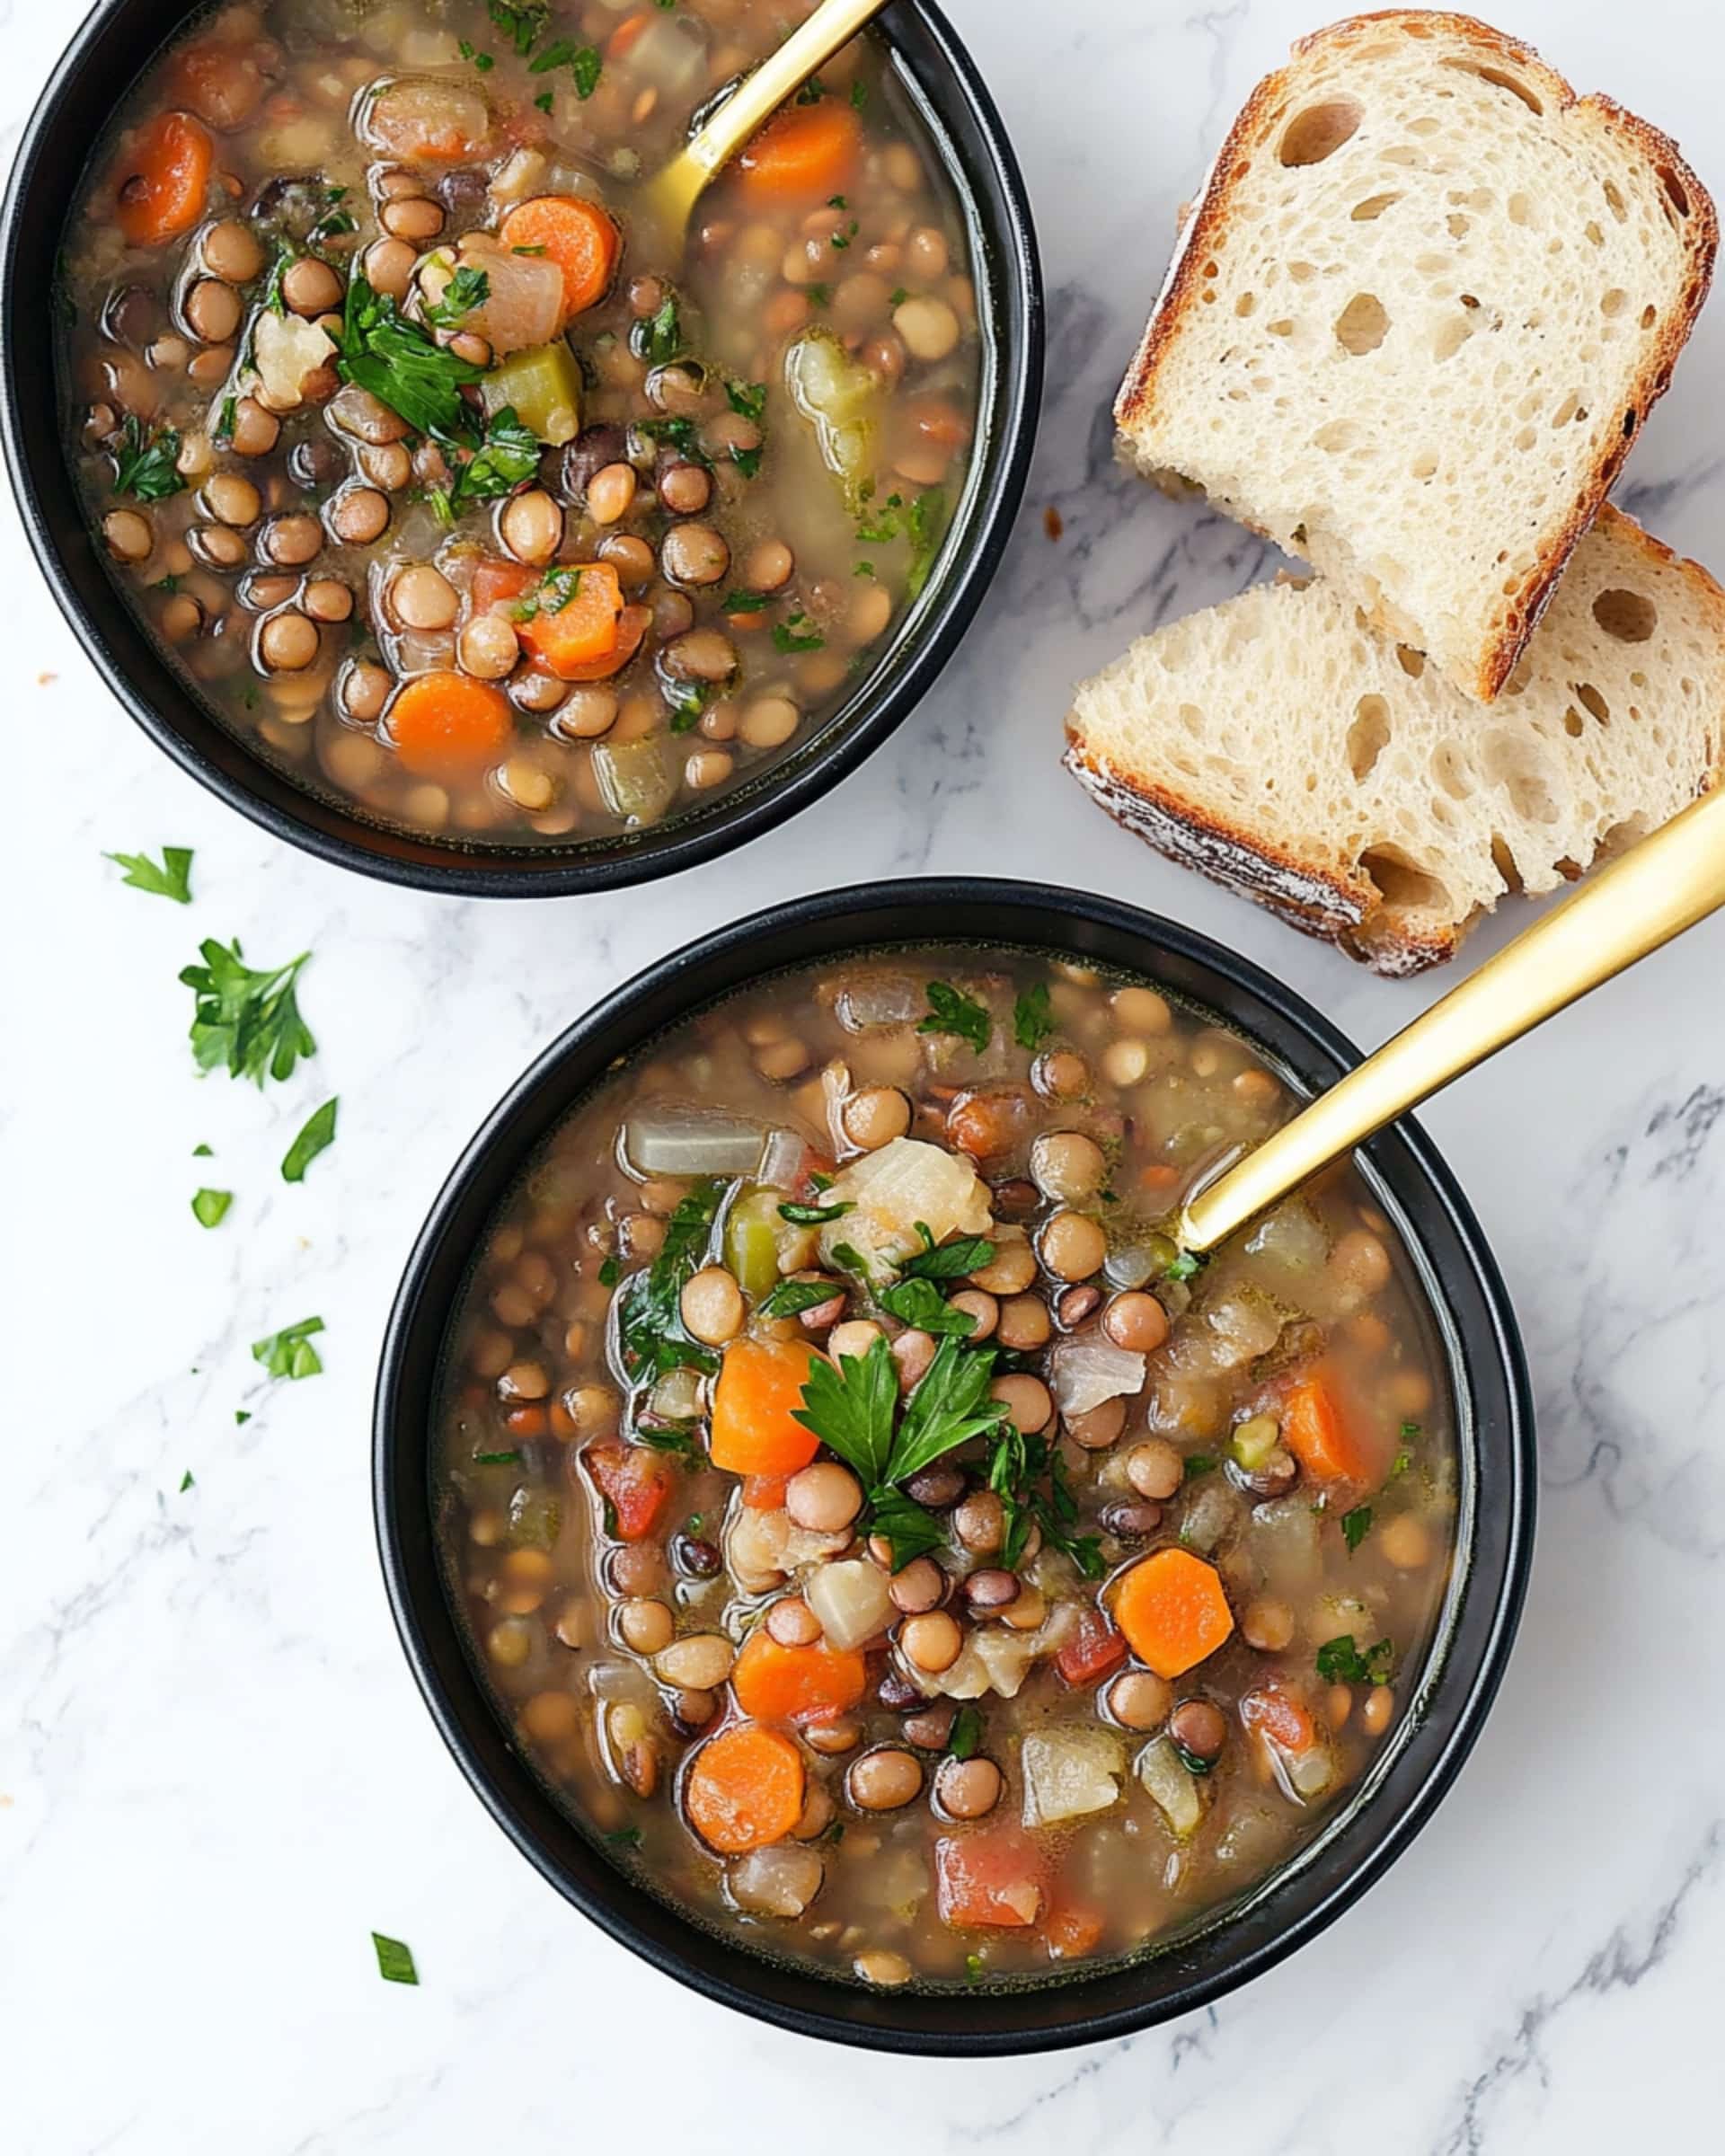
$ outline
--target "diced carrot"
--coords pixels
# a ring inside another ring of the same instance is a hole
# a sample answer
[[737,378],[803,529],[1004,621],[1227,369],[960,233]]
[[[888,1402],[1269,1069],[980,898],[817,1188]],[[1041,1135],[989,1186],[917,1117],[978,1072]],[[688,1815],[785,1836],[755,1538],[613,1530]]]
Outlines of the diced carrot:
[[1104,1929],[1103,1917],[1095,1910],[1075,1904],[1063,1904],[1051,1911],[1043,1929],[1052,1959],[1077,1959],[1092,1951]]
[[1101,1612],[1090,1608],[1083,1613],[1075,1633],[1056,1654],[1056,1666],[1065,1682],[1075,1688],[1094,1685],[1125,1661],[1128,1651],[1127,1641]]
[[521,564],[497,557],[484,556],[475,564],[470,588],[472,609],[474,614],[486,613],[500,603],[514,602],[524,596],[539,579],[536,571]]
[[795,1744],[778,1732],[745,1723],[723,1731],[701,1746],[689,1764],[684,1800],[691,1823],[711,1848],[725,1855],[741,1854],[783,1839],[796,1825],[805,1801],[805,1770]]
[[1281,1409],[1281,1439],[1308,1473],[1318,1480],[1368,1483],[1379,1480],[1384,1463],[1377,1458],[1357,1414],[1351,1413],[1331,1373],[1322,1365],[1287,1392]]
[[1171,1200],[1181,1184],[1181,1171],[1166,1163],[1152,1163],[1142,1170],[1138,1178],[1140,1188],[1146,1196],[1154,1199]]
[[565,663],[556,677],[570,683],[586,683],[609,678],[628,664],[639,649],[652,619],[651,609],[641,605],[624,605],[616,621],[616,641],[611,652],[584,663]]
[[606,58],[614,63],[621,61],[631,51],[646,30],[651,18],[643,11],[624,18],[607,40],[605,49]]
[[615,1515],[616,1536],[624,1542],[640,1542],[653,1533],[666,1509],[675,1483],[675,1471],[662,1454],[613,1439],[590,1445],[580,1455],[581,1464]]
[[438,778],[464,776],[480,771],[503,755],[514,733],[510,704],[498,689],[453,670],[414,676],[400,689],[387,711],[385,731],[402,765],[415,775]]
[[1193,1553],[1180,1548],[1166,1548],[1130,1567],[1120,1583],[1115,1606],[1116,1620],[1137,1657],[1157,1674],[1171,1681],[1199,1664],[1222,1645],[1234,1630],[1234,1617],[1216,1569]]
[[745,192],[758,200],[812,200],[828,197],[850,185],[858,164],[862,130],[852,107],[823,99],[814,104],[783,106],[751,140],[737,158],[737,172]]
[[164,112],[145,130],[119,179],[117,218],[124,236],[136,245],[161,245],[190,230],[202,214],[213,163],[213,141],[200,121],[182,111]]
[[1044,1856],[1031,1837],[1015,1825],[1004,1825],[940,1839],[935,1845],[937,1902],[942,1922],[953,1928],[1027,1928],[1037,1922],[1048,1897]]
[[614,221],[599,204],[579,196],[548,195],[527,199],[508,214],[499,231],[504,247],[539,251],[562,272],[565,323],[598,303],[610,287],[621,250],[621,236]]
[[1310,1750],[1316,1740],[1314,1726],[1306,1709],[1287,1692],[1276,1687],[1265,1686],[1246,1693],[1241,1701],[1239,1712],[1244,1727],[1287,1754],[1298,1754]]
[[725,1351],[714,1392],[709,1449],[713,1464],[739,1475],[790,1475],[809,1464],[818,1450],[818,1438],[794,1419],[815,1351],[803,1341],[765,1341],[744,1339],[734,1341]]
[[547,1413],[547,1422],[550,1434],[563,1443],[570,1441],[579,1433],[579,1425],[562,1397],[549,1402]]
[[536,601],[524,602],[517,614],[533,611],[515,623],[520,642],[561,680],[579,679],[577,670],[614,657],[620,641],[619,619],[624,605],[618,572],[609,563],[595,563],[555,571],[537,588]]
[[733,1667],[731,1681],[739,1705],[746,1714],[757,1720],[804,1722],[846,1712],[862,1700],[867,1683],[866,1663],[860,1650],[836,1648],[824,1639],[809,1646],[783,1646],[760,1625],[751,1633]]
[[544,1436],[548,1427],[547,1413],[544,1403],[520,1403],[510,1409],[503,1419],[508,1433],[515,1437],[536,1440]]
[[762,1511],[776,1510],[783,1507],[788,1489],[789,1477],[783,1475],[751,1475],[745,1478],[742,1491],[742,1502],[747,1508]]

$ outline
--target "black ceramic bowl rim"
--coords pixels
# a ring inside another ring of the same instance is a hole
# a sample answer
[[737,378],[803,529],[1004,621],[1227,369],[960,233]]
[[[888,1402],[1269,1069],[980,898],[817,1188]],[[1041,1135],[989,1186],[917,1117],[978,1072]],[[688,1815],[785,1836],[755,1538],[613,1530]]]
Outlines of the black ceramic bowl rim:
[[641,882],[693,866],[757,836],[818,799],[867,757],[909,714],[954,654],[1001,562],[1025,483],[1036,436],[1043,378],[1044,310],[1035,228],[1019,167],[995,103],[961,42],[933,0],[897,0],[879,22],[927,125],[947,141],[982,258],[978,290],[989,335],[983,402],[961,498],[928,585],[857,693],[784,760],[662,826],[564,848],[467,849],[413,837],[365,819],[299,786],[225,729],[151,642],[100,560],[67,464],[46,297],[53,290],[70,188],[119,99],[160,44],[208,0],[100,0],[63,55],[23,133],[0,224],[0,431],[26,532],[61,612],[115,696],[152,739],[198,782],[273,835],[336,865],[419,889],[482,897],[559,896]]
[[526,1762],[464,1646],[432,1537],[431,1416],[447,1325],[484,1225],[541,1142],[615,1058],[751,979],[828,956],[908,941],[1039,946],[1144,972],[1243,1029],[1303,1087],[1326,1086],[1359,1059],[1358,1050],[1307,1003],[1248,961],[1188,929],[1106,898],[1011,881],[915,879],[828,892],[773,908],[685,947],[607,996],[544,1053],[491,1114],[441,1191],[410,1258],[385,1341],[375,1409],[374,1497],[380,1554],[396,1624],[417,1681],[446,1742],[491,1816],[547,1879],[614,1939],[705,1996],[795,2032],[878,2049],[946,2056],[1019,2054],[1119,2037],[1203,2005],[1268,1968],[1336,1919],[1402,1852],[1430,1816],[1476,1738],[1503,1673],[1520,1612],[1531,1555],[1536,1480],[1531,1403],[1521,1345],[1500,1275],[1464,1198],[1431,1143],[1410,1118],[1378,1136],[1360,1157],[1363,1171],[1408,1243],[1435,1307],[1455,1397],[1464,1470],[1455,1568],[1439,1630],[1398,1731],[1333,1827],[1219,1921],[1137,1961],[1038,1988],[967,1993],[861,1990],[754,1956],[686,1919],[618,1869],[557,1804]]

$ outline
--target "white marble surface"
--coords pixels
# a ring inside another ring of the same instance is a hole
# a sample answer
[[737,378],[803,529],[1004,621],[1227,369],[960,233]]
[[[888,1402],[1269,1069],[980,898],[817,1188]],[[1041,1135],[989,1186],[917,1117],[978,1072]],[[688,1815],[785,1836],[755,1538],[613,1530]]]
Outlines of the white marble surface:
[[[1047,420],[1013,552],[982,620],[928,705],[823,808],[755,851],[634,895],[516,906],[439,903],[341,875],[263,837],[170,768],[111,702],[51,608],[9,511],[0,514],[0,696],[12,724],[0,1037],[7,1520],[0,1552],[0,2145],[14,2156],[178,2156],[592,2147],[660,2131],[722,2156],[813,2130],[834,2156],[879,2149],[1497,2152],[1516,2156],[1719,2145],[1725,1905],[1725,1733],[1716,1641],[1725,1575],[1723,922],[1707,926],[1471,1081],[1429,1115],[1498,1245],[1527,1334],[1542,1418],[1544,1515],[1526,1621],[1496,1717],[1438,1817],[1396,1870],[1314,1947],[1203,2017],[1075,2055],[985,2064],[849,2058],[739,2019],[680,1992],[594,1933],[507,1848],[442,1751],[396,1648],[373,1555],[367,1464],[375,1346],[402,1257],[431,1193],[476,1121],[529,1056],[589,1000],[700,928],[845,875],[1020,870],[1101,888],[1197,923],[1282,972],[1362,1040],[1380,1039],[1439,985],[1387,986],[1141,851],[1054,772],[1066,687],[1142,627],[1232,592],[1263,570],[1252,541],[1169,505],[1111,470],[1102,412],[1163,263],[1174,215],[1230,110],[1322,3],[951,0],[1021,147],[1042,229],[1052,326]],[[1695,0],[1517,0],[1514,24],[1583,85],[1602,84],[1678,134],[1720,190],[1720,19]],[[271,959],[313,947],[303,997],[322,1052],[279,1095],[193,1078],[177,969],[211,932]],[[1725,567],[1725,305],[1707,318],[1632,468],[1626,495],[1669,541]],[[0,0],[0,105],[7,152],[75,10]],[[102,848],[196,846],[194,910],[121,890]],[[265,1389],[247,1344],[314,1311],[328,1321],[321,1379]],[[342,1096],[341,1142],[300,1190],[274,1172],[289,1132],[329,1091]],[[205,1234],[187,1211],[200,1171],[240,1194],[226,1227]],[[370,1928],[411,1942],[421,1988],[379,1983]]]

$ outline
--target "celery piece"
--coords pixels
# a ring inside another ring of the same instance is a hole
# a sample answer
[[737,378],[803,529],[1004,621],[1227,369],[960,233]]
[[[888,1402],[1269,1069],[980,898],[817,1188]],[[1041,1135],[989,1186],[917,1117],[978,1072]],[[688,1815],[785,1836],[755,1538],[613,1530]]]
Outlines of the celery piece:
[[784,379],[798,412],[813,426],[823,462],[841,484],[850,513],[860,514],[865,502],[862,489],[873,473],[880,419],[881,383],[872,370],[849,354],[835,333],[821,327],[807,331],[786,350]]
[[635,826],[656,823],[669,805],[677,789],[677,774],[666,753],[662,738],[649,737],[616,744],[600,742],[593,751],[593,767],[606,802],[612,813]]
[[580,428],[582,383],[579,366],[567,342],[559,340],[509,355],[484,378],[481,391],[488,418],[511,406],[522,423],[547,446],[562,446],[574,439]]
[[762,1300],[779,1282],[779,1205],[783,1195],[777,1190],[755,1188],[739,1197],[727,1215],[724,1241],[726,1264],[751,1302]]
[[1232,1435],[1232,1451],[1238,1464],[1250,1473],[1262,1467],[1280,1440],[1280,1425],[1275,1417],[1268,1415],[1256,1415],[1236,1426]]

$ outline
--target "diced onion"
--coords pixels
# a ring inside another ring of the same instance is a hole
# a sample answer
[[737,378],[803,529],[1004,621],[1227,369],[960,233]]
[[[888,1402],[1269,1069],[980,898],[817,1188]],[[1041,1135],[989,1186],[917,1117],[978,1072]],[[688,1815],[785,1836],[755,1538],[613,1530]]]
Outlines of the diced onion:
[[802,1177],[809,1149],[806,1140],[798,1133],[787,1128],[776,1128],[768,1133],[758,1171],[758,1180],[774,1189],[790,1190],[797,1188]]
[[924,985],[908,975],[882,973],[866,976],[847,985],[837,996],[836,1009],[840,1023],[851,1033],[879,1027],[895,1027],[920,1020],[927,1009]]
[[830,1262],[836,1243],[849,1243],[863,1255],[890,1268],[921,1248],[920,1223],[938,1243],[953,1233],[981,1234],[990,1226],[989,1193],[969,1158],[924,1141],[900,1137],[853,1162],[837,1176],[826,1196],[827,1203],[846,1203],[854,1209],[823,1233],[823,1254]]
[[1062,1343],[1048,1356],[1048,1374],[1051,1392],[1063,1416],[1081,1416],[1114,1397],[1135,1397],[1144,1387],[1148,1365],[1145,1354],[1123,1349],[1099,1335]]
[[893,1615],[887,1575],[869,1560],[856,1560],[821,1564],[807,1579],[804,1599],[821,1624],[827,1641],[837,1649],[848,1651],[865,1643],[884,1630]]
[[675,1103],[652,1105],[628,1118],[624,1129],[624,1157],[628,1167],[641,1176],[691,1177],[706,1176],[754,1176],[761,1167],[766,1139],[763,1127],[757,1122],[697,1107]]
[[824,1878],[823,1861],[817,1851],[793,1842],[761,1849],[747,1854],[733,1866],[727,1878],[730,1895],[739,1908],[752,1914],[792,1918],[801,1916],[818,1895]]
[[1178,1839],[1186,1840],[1197,1829],[1202,1816],[1202,1800],[1197,1781],[1180,1761],[1170,1740],[1163,1736],[1154,1738],[1139,1755],[1137,1770],[1143,1787],[1163,1812],[1172,1831]]
[[1120,1740],[1108,1728],[1094,1724],[1073,1726],[1024,1737],[1020,1752],[1024,1787],[1022,1823],[1028,1827],[1046,1826],[1110,1808],[1119,1799],[1119,1780],[1124,1766]]

